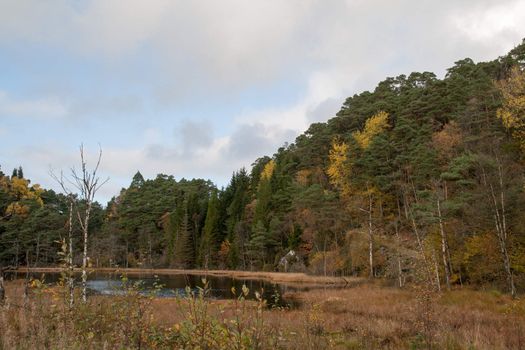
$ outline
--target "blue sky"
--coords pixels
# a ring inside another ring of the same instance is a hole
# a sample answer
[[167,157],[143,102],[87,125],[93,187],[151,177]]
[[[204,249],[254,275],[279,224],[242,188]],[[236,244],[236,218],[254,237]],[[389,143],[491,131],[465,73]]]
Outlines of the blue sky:
[[90,153],[95,155],[100,144],[103,150],[101,175],[110,177],[110,181],[99,193],[98,200],[105,201],[128,184],[138,169],[148,178],[163,173],[189,178],[194,177],[210,178],[220,186],[226,184],[232,172],[242,166],[249,166],[258,157],[271,154],[285,142],[291,142],[313,121],[324,121],[333,116],[347,96],[369,89],[385,77],[417,71],[433,71],[440,76],[457,60],[468,56],[476,61],[492,59],[505,53],[525,37],[525,3],[521,1],[408,1],[265,0],[261,1],[104,0],[80,1],[0,0],[0,168],[7,173],[21,164],[26,176],[47,187],[56,187],[49,175],[49,168],[66,170],[78,163],[78,147],[82,141]]

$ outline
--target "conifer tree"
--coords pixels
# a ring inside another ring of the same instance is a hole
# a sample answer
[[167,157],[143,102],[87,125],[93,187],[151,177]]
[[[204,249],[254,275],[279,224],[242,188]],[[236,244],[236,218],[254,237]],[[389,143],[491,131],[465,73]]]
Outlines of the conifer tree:
[[199,265],[206,268],[216,266],[217,255],[219,242],[218,240],[219,220],[219,202],[217,192],[213,190],[209,201],[206,216],[199,252]]

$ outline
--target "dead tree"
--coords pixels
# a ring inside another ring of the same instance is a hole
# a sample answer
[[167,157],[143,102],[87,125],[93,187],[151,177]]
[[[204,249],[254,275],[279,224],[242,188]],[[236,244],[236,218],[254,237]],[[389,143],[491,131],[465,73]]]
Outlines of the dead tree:
[[367,190],[368,208],[366,209],[359,207],[359,209],[367,214],[368,222],[368,242],[369,278],[372,279],[375,277],[374,270],[374,263],[373,252],[374,248],[373,241],[373,205],[372,190],[367,182]]
[[500,159],[496,157],[497,165],[497,180],[499,187],[499,197],[495,186],[486,178],[488,177],[483,166],[481,167],[482,173],[482,178],[484,185],[488,188],[489,196],[492,208],[496,235],[498,239],[500,251],[502,257],[504,270],[507,278],[508,287],[512,297],[516,297],[516,289],[510,261],[510,256],[508,250],[508,235],[505,200],[504,189],[505,191],[503,176],[502,164]]
[[[69,202],[70,213],[69,218],[69,249],[68,264],[71,273],[72,271],[72,241],[71,237],[73,228],[72,224],[73,216],[73,211],[75,211],[82,233],[83,243],[82,266],[82,300],[86,303],[87,296],[88,241],[90,215],[95,196],[97,192],[110,178],[101,181],[97,174],[100,164],[102,156],[102,150],[100,147],[96,165],[92,170],[88,169],[83,145],[81,143],[80,150],[81,166],[79,171],[71,167],[71,178],[66,180],[74,186],[79,193],[79,199],[83,206],[76,205],[74,210],[73,201]],[[67,186],[61,186],[72,201],[73,197],[70,191],[67,191]],[[73,296],[72,284],[70,284],[70,303]],[[60,183],[65,184],[61,176]]]
[[68,231],[67,254],[66,259],[67,263],[68,273],[69,279],[68,277],[69,300],[69,308],[72,308],[74,303],[74,276],[73,253],[73,213],[74,199],[71,193],[68,197],[69,204],[68,209]]
[[444,266],[445,282],[447,290],[451,290],[451,283],[450,285],[451,275],[450,262],[448,258],[450,254],[448,248],[448,241],[446,233],[444,229],[443,219],[441,207],[440,188],[439,184],[435,184],[436,199],[438,219],[439,226],[441,239],[441,250],[443,266]]
[[87,299],[87,280],[88,254],[88,243],[89,221],[92,207],[96,193],[109,179],[108,177],[103,181],[101,181],[97,174],[98,169],[102,158],[102,150],[100,147],[96,166],[91,170],[88,169],[85,157],[83,145],[80,146],[81,168],[80,173],[74,168],[71,169],[73,183],[79,192],[82,201],[84,205],[83,210],[80,210],[77,205],[77,215],[83,237],[82,279],[82,299],[85,303]]
[[368,213],[368,223],[369,255],[369,262],[370,274],[370,278],[374,278],[374,270],[373,251],[374,247],[373,246],[373,234],[372,213],[372,207],[373,203],[372,198],[372,194],[370,189],[368,189],[368,198],[369,202]]
[[68,294],[69,299],[68,302],[69,308],[72,308],[74,304],[74,279],[73,248],[73,214],[74,210],[75,198],[74,194],[70,191],[64,179],[63,173],[61,171],[60,177],[56,176],[53,171],[49,171],[51,176],[61,187],[68,200],[68,219],[67,223],[68,233],[64,247],[66,269],[65,274],[66,283],[68,287]]

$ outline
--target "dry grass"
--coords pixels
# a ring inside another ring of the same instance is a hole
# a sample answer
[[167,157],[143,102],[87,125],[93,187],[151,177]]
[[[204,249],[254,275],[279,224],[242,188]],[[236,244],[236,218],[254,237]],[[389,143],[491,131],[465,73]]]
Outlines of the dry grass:
[[301,300],[303,307],[296,312],[303,313],[307,310],[316,308],[316,312],[325,332],[332,334],[338,334],[345,339],[353,339],[369,347],[402,348],[427,340],[438,348],[465,349],[525,349],[525,302],[521,300],[513,300],[508,296],[468,290],[463,290],[440,294],[432,294],[426,301],[423,292],[416,290],[408,291],[369,285],[341,290],[312,291],[307,293],[298,293],[295,298]]
[[[126,313],[138,305],[136,300],[127,300],[125,307],[113,305],[121,301],[105,297],[94,297],[90,299],[91,311],[79,310],[87,314],[77,316],[89,319],[102,318],[104,323],[92,321],[86,327],[101,327],[90,331],[99,333],[107,348],[136,348],[137,339],[142,339],[142,348],[182,348],[198,346],[197,337],[191,334],[206,334],[209,348],[260,348],[319,349],[323,348],[362,349],[525,349],[525,301],[496,293],[461,290],[440,294],[436,294],[423,289],[402,290],[370,284],[343,289],[331,289],[292,293],[283,296],[288,300],[293,300],[297,307],[292,309],[258,309],[258,302],[231,300],[209,301],[181,300],[169,298],[147,299],[147,310],[141,316],[144,322],[125,326],[127,318],[132,318],[134,314],[116,318],[109,317],[105,309]],[[22,309],[4,310],[0,327],[9,327],[11,336],[9,346],[17,343],[13,336],[33,337],[35,341],[48,342],[49,346],[35,346],[38,348],[83,348],[82,337],[69,337],[67,327],[55,333],[59,338],[48,340],[42,332],[48,328],[38,325],[39,312],[46,312],[52,303],[51,292],[40,308],[34,307],[29,315]],[[22,303],[23,285],[19,283],[8,283],[7,295],[13,303]],[[116,337],[113,328],[122,333],[122,327],[129,333],[140,332],[140,337],[131,337],[134,341],[126,343],[125,339],[111,344],[111,337]],[[246,328],[243,342],[237,340],[235,322]],[[60,337],[69,341],[59,342]],[[100,342],[91,346],[94,350]],[[14,321],[14,326],[5,323]],[[54,327],[61,329],[59,322]],[[258,334],[264,336],[258,341]]]

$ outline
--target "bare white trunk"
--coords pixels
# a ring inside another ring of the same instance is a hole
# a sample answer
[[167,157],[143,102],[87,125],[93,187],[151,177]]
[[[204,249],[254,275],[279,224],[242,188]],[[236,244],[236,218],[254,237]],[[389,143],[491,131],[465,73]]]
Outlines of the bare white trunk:
[[498,158],[498,173],[500,189],[500,199],[502,215],[502,231],[505,240],[507,240],[507,233],[506,216],[505,205],[504,192],[503,177],[502,170],[502,166]]
[[69,301],[69,308],[72,308],[74,304],[74,278],[73,255],[73,239],[72,235],[73,227],[73,199],[70,195],[69,211],[68,234],[68,253],[67,257],[68,277]]
[[[505,231],[506,227],[504,223],[504,215],[500,213],[494,189],[491,183],[490,185],[491,195],[493,200],[494,218],[496,228],[496,232],[498,239],[504,267],[507,278],[508,287],[512,297],[515,297],[516,291],[513,275],[511,268],[510,260],[507,247],[507,235]],[[504,200],[503,194],[503,190],[501,190],[501,200]],[[500,180],[501,178],[501,172],[500,174]],[[500,203],[503,205],[504,202]]]
[[88,239],[90,214],[96,193],[98,190],[108,179],[107,179],[100,184],[97,175],[98,168],[100,164],[102,154],[102,150],[100,150],[98,160],[96,165],[92,171],[88,171],[84,155],[83,145],[80,146],[81,165],[81,174],[77,173],[73,168],[72,175],[77,187],[81,194],[81,198],[85,207],[82,214],[77,208],[77,214],[83,235],[83,247],[82,270],[82,298],[83,302],[87,302],[87,279],[88,257]]
[[420,236],[415,219],[414,219],[412,215],[412,225],[418,246],[419,251],[423,260],[425,267],[428,273],[429,281],[430,279],[431,282],[432,278],[429,271],[429,264],[424,250],[423,243]]
[[3,272],[1,268],[0,269],[0,306],[3,306],[5,302],[5,290],[4,283]]
[[439,275],[439,267],[438,262],[435,255],[435,251],[433,249],[432,254],[432,259],[434,264],[434,268],[436,277],[435,276],[436,283],[436,287],[438,292],[442,291],[441,290],[440,280]]
[[89,220],[91,207],[91,203],[88,203],[85,214],[85,220],[83,226],[83,253],[82,276],[82,298],[83,302],[87,302],[87,278],[88,256],[88,234]]
[[399,223],[395,222],[395,231],[397,242],[397,259],[398,275],[398,279],[399,287],[402,288],[404,283],[403,282],[402,266],[401,259],[401,255],[400,251],[401,245],[401,241],[398,228],[398,224]]
[[374,273],[373,252],[373,236],[372,215],[372,196],[370,190],[369,191],[369,199],[368,220],[368,228],[369,250],[369,260],[370,278],[374,278]]
[[442,217],[440,201],[439,196],[437,198],[437,202],[438,218],[441,237],[441,247],[443,263],[444,269],[445,279],[447,290],[450,290],[450,271],[448,257],[448,250],[447,252],[448,244],[446,234],[444,228]]
[[500,189],[500,203],[502,207],[502,214],[500,215],[499,209],[493,185],[487,181],[487,176],[483,167],[481,168],[482,172],[482,177],[484,185],[489,188],[493,206],[493,214],[495,223],[496,233],[499,242],[502,258],[504,265],[505,272],[507,276],[507,281],[511,295],[515,298],[516,292],[512,271],[510,267],[510,261],[507,248],[507,233],[505,213],[504,188],[503,183],[502,167],[498,158],[498,173]]
[[516,293],[516,289],[515,287],[513,275],[510,266],[510,261],[507,248],[505,239],[500,225],[498,222],[497,217],[498,216],[494,215],[495,222],[497,235],[500,248],[500,252],[504,263],[504,268],[506,273],[508,286],[512,297],[515,297]]

